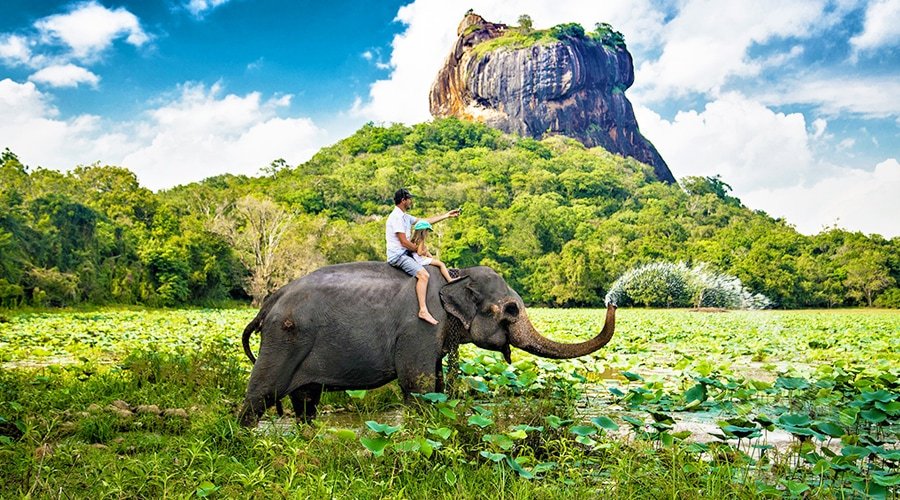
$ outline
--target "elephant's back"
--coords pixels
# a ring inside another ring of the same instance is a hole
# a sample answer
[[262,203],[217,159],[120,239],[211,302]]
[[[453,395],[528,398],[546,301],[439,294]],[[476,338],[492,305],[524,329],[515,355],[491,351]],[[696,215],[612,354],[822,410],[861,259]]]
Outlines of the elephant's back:
[[286,285],[276,293],[273,311],[286,315],[290,311],[304,311],[320,324],[332,315],[347,316],[368,316],[375,310],[383,310],[390,307],[401,291],[408,286],[414,287],[414,280],[404,272],[384,262],[356,262],[327,266],[319,269]]
[[403,271],[392,266],[385,262],[373,262],[356,262],[339,264],[323,267],[297,280],[307,286],[319,287],[324,286],[331,288],[347,288],[353,290],[357,290],[366,286],[385,287],[394,289],[402,285],[410,277]]

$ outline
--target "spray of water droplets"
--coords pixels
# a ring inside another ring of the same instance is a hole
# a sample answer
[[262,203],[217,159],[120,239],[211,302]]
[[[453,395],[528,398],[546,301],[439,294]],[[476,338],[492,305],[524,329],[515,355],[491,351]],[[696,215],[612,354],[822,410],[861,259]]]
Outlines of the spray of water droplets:
[[606,304],[625,305],[632,304],[655,307],[710,307],[736,309],[764,309],[772,306],[772,302],[762,294],[757,294],[746,289],[737,277],[719,273],[703,263],[690,267],[684,263],[654,262],[627,271],[611,286],[605,300]]

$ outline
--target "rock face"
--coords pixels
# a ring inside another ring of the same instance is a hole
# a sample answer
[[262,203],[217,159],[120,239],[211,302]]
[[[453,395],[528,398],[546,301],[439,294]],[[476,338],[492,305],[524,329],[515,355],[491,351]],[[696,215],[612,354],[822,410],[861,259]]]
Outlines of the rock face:
[[492,49],[476,48],[479,44],[503,36],[508,26],[488,22],[476,14],[468,13],[459,25],[456,44],[433,84],[430,94],[430,110],[434,117],[452,116],[481,122],[509,133],[538,138],[547,133],[556,133],[577,139],[588,147],[601,146],[609,151],[634,158],[652,166],[658,179],[672,184],[675,180],[667,165],[653,145],[640,134],[631,104],[623,92],[634,83],[633,58],[624,47],[607,46],[598,41],[585,38],[572,38],[527,46],[502,45]]

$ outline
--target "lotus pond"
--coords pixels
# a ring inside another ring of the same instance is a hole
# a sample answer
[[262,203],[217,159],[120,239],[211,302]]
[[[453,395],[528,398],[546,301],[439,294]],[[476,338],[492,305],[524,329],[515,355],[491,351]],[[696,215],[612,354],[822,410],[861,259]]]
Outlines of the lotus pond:
[[[424,394],[405,405],[395,383],[376,390],[326,393],[317,422],[298,426],[288,414],[280,419],[272,409],[257,430],[239,429],[234,418],[251,368],[238,344],[241,330],[257,311],[249,309],[199,310],[108,310],[80,312],[3,313],[0,323],[0,497],[111,497],[218,496],[376,498],[593,498],[603,494],[619,498],[834,498],[897,498],[900,477],[900,313],[894,311],[800,311],[708,312],[620,309],[613,341],[593,356],[567,361],[545,360],[514,350],[511,366],[495,354],[466,345],[460,351],[458,371],[448,394]],[[603,310],[529,309],[534,325],[546,335],[566,342],[585,338],[603,326]]]

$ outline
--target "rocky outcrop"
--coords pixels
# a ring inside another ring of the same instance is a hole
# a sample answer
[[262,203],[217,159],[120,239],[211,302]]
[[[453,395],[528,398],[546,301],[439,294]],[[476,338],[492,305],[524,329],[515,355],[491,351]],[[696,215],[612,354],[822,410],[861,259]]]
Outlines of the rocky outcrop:
[[667,165],[653,145],[640,134],[631,104],[623,92],[634,83],[633,59],[624,46],[616,46],[585,37],[570,37],[527,45],[498,43],[492,48],[489,41],[504,36],[509,29],[506,25],[487,22],[476,14],[468,13],[459,25],[457,42],[432,87],[430,94],[431,114],[436,117],[452,116],[482,122],[506,132],[537,138],[549,133],[556,133],[577,139],[588,147],[601,146],[609,151],[634,158],[652,166],[658,180],[676,182]]

